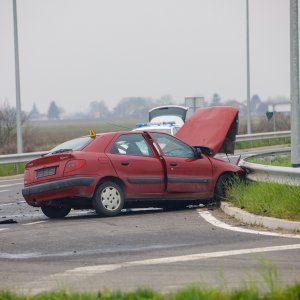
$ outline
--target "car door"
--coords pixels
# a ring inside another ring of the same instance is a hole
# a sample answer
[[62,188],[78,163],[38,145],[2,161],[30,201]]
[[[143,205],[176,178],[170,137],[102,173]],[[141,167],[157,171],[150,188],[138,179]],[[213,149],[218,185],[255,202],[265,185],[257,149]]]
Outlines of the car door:
[[115,170],[119,177],[126,185],[126,194],[128,198],[148,198],[161,196],[164,192],[165,186],[164,167],[161,160],[154,152],[142,133],[130,133],[119,135],[113,142],[107,152],[107,154],[111,161]]
[[163,133],[153,132],[152,135],[162,151],[162,156],[164,160],[167,174],[167,193],[199,193],[204,195],[211,193],[212,183],[212,166],[210,160],[203,154],[201,158],[196,156],[194,150],[189,146],[172,136]]

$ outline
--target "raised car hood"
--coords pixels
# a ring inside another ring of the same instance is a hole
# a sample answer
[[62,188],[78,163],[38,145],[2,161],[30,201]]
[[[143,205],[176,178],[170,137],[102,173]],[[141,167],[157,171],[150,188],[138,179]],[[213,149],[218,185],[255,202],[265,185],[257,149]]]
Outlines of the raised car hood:
[[238,110],[232,107],[210,107],[208,108],[204,108],[197,111],[191,116],[176,134],[177,137],[192,146],[205,146],[211,148],[213,151],[213,155],[220,153],[234,154],[235,139],[238,128]]

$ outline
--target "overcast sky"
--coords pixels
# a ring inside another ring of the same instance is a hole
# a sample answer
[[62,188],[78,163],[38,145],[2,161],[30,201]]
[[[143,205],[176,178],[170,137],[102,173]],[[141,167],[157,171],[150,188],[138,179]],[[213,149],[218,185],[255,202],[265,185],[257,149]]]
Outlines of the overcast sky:
[[[182,102],[186,96],[204,96],[209,100],[215,91],[224,99],[235,99],[242,102],[246,99],[246,0],[17,0],[18,20],[22,110],[30,111],[34,101],[41,112],[46,112],[52,100],[69,112],[88,110],[89,101],[105,100],[109,107],[113,108],[122,97],[143,96],[156,99],[166,94],[171,94],[176,102]],[[249,0],[250,10],[251,76],[251,94],[258,94],[263,100],[281,95],[289,97],[289,0]],[[12,0],[0,0],[0,104],[7,100],[14,106],[15,102],[14,56]]]

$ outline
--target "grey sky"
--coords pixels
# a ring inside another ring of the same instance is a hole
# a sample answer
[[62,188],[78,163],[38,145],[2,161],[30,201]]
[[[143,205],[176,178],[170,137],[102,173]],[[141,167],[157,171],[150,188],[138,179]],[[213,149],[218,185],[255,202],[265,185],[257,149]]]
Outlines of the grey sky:
[[[223,99],[236,99],[242,102],[246,97],[246,73],[245,0],[89,0],[17,0],[18,10],[22,110],[30,111],[34,101],[41,112],[46,112],[52,99],[69,111],[84,111],[88,109],[88,102],[104,99],[111,108],[123,97],[140,96],[159,98],[165,94],[171,94],[176,102],[183,101],[184,97],[202,95],[209,99],[214,92],[218,92]],[[289,96],[289,0],[249,0],[250,7],[251,77],[251,94],[258,93],[264,101],[271,96]],[[0,104],[7,98],[11,105],[15,105],[15,96],[12,0],[0,0]]]

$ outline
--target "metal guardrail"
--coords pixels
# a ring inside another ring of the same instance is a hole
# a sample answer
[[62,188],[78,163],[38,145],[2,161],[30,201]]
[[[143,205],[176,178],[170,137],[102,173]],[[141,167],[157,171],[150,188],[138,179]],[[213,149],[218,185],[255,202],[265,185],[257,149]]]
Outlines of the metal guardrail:
[[18,163],[21,162],[27,162],[31,160],[39,157],[48,152],[42,151],[44,152],[34,152],[28,153],[16,154],[0,155],[0,164]]
[[272,156],[278,156],[278,154],[285,154],[290,153],[285,150],[283,151],[279,151],[260,154],[248,156],[247,158],[240,161],[239,166],[244,167],[248,171],[247,178],[252,181],[270,182],[300,186],[300,168],[284,167],[265,165],[254,163],[248,162],[247,159],[252,158],[258,158]]
[[246,141],[257,140],[266,139],[277,138],[290,137],[291,135],[291,131],[280,131],[276,132],[269,132],[259,133],[249,134],[237,135],[236,138],[237,141]]
[[[12,163],[27,162],[33,159],[40,157],[41,155],[46,153],[46,151],[42,152],[35,152],[18,154],[0,155],[0,165],[3,164]],[[237,135],[236,138],[237,141],[247,141],[254,140],[267,139],[283,137],[289,137],[291,133],[290,131],[281,131],[277,132],[273,132],[259,133],[251,134]]]

